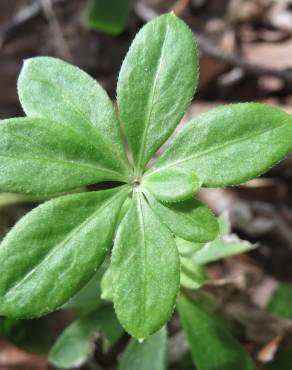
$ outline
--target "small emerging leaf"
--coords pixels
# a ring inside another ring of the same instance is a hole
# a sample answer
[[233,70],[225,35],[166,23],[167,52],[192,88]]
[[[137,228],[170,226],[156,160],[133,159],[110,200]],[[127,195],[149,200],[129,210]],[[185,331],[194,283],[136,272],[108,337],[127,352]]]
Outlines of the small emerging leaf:
[[265,172],[289,153],[292,146],[292,117],[288,114],[271,106],[255,103],[242,103],[227,105],[213,109],[192,120],[177,136],[161,157],[149,171],[149,175],[162,170],[179,167],[194,172],[206,187],[218,187],[243,183]]
[[182,257],[181,260],[181,277],[180,282],[183,287],[190,289],[197,289],[201,287],[208,278],[207,279],[207,274],[204,268],[191,259]]
[[180,255],[186,257],[191,256],[196,252],[202,248],[203,248],[204,244],[205,243],[196,243],[188,241],[184,239],[180,238],[176,236],[175,239],[176,244],[178,248]]
[[229,232],[230,229],[227,220],[222,216],[218,218],[220,232],[216,239],[210,242],[205,244],[201,249],[196,252],[192,258],[196,263],[201,264],[205,264],[216,261],[220,259],[233,256],[239,254],[247,252],[253,250],[255,246],[247,241],[239,239],[236,234],[225,235],[226,232]]
[[152,195],[147,192],[147,197],[153,210],[164,224],[176,235],[186,240],[196,242],[206,242],[215,238],[219,231],[217,219],[209,209],[209,208],[193,198],[177,203],[165,203],[163,204],[157,201]]
[[168,229],[162,225],[149,206],[141,193],[137,190],[134,195],[134,199],[130,209],[119,227],[113,250],[111,266],[113,274],[114,304],[120,322],[129,333],[139,339],[143,339],[161,328],[171,316],[179,287],[180,265],[178,252],[174,241]]
[[142,184],[145,188],[150,190],[155,197],[159,200],[163,202],[175,202],[185,200],[192,197],[194,193],[198,191],[201,185],[199,180],[196,175],[188,171],[184,171],[177,168],[174,169],[168,169],[156,172],[154,174],[147,176],[147,175],[142,178]]
[[118,370],[166,370],[167,368],[167,331],[165,327],[159,330],[159,331],[147,338],[141,343],[136,339],[132,338],[121,358],[119,365]]
[[146,24],[140,31],[135,38],[124,61],[120,72],[117,89],[117,99],[120,115],[132,152],[138,174],[140,174],[146,163],[173,131],[183,116],[194,94],[198,78],[198,59],[193,34],[186,24],[179,19],[173,14],[165,14]]
[[46,314],[58,308],[87,283],[104,259],[107,250],[111,245],[120,208],[128,193],[127,186],[110,190],[64,196],[47,202],[36,208],[24,217],[6,236],[0,246],[0,263],[1,267],[0,284],[0,314],[18,318],[20,317],[29,318]]
[[49,358],[50,363],[59,368],[65,369],[69,369],[82,366],[93,354],[95,348],[94,341],[99,331],[103,333],[106,339],[112,344],[120,337],[123,331],[111,306],[106,306],[93,311],[79,320],[74,322],[69,326],[65,330],[58,338],[51,350]]

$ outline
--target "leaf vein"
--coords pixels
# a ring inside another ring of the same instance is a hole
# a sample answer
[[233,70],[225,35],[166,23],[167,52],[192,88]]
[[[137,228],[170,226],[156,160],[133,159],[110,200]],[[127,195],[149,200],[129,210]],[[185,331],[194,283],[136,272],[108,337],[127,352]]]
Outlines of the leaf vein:
[[62,247],[68,242],[94,219],[98,214],[103,212],[108,206],[112,202],[122,194],[120,190],[117,194],[112,197],[100,207],[90,216],[84,221],[76,227],[66,236],[64,240],[52,247],[49,253],[45,255],[44,259],[39,263],[35,266],[19,280],[15,282],[12,286],[8,287],[6,292],[5,292],[4,296],[10,295],[12,290],[16,290],[28,280],[30,276],[39,270],[46,262],[50,258]]
[[[111,152],[116,159],[116,153],[113,147],[112,146],[112,142],[108,140],[104,140],[107,138],[105,136],[101,134],[96,126],[90,121],[86,115],[73,104],[70,99],[56,88],[54,84],[46,80],[40,79],[36,80],[47,85],[53,88],[62,98],[70,107],[74,112],[82,118],[83,122],[85,122],[89,128],[95,132],[96,136],[100,142],[101,141],[104,145],[104,149],[105,148]],[[87,103],[90,104],[90,102]]]
[[120,173],[107,169],[103,167],[99,167],[94,165],[73,161],[67,161],[59,159],[52,157],[53,158],[47,157],[24,157],[10,156],[6,154],[1,154],[0,152],[0,157],[3,158],[8,158],[16,160],[35,161],[40,161],[47,162],[51,163],[54,162],[58,164],[62,164],[66,166],[75,166],[88,169],[93,170],[103,171],[111,174],[117,176],[123,181],[125,180],[121,175]]
[[155,72],[155,75],[153,85],[152,92],[150,95],[150,103],[149,105],[150,107],[148,116],[146,120],[146,124],[144,129],[142,138],[141,145],[137,162],[137,167],[139,168],[141,164],[143,153],[145,149],[147,137],[149,129],[151,118],[153,111],[155,95],[156,95],[156,90],[159,74],[161,69],[164,56],[165,40],[166,42],[169,27],[167,22],[166,27],[165,34],[160,52],[159,57],[159,58]]
[[145,222],[144,218],[142,202],[140,197],[138,193],[137,194],[137,202],[139,209],[140,220],[142,236],[143,254],[144,261],[143,266],[143,310],[142,320],[143,322],[146,318],[146,307],[147,287],[147,250],[145,234]]
[[[199,153],[197,155],[196,153],[189,156],[185,158],[181,159],[178,160],[157,168],[152,171],[149,171],[148,175],[152,174],[151,175],[163,169],[169,168],[183,163],[192,160],[197,159],[205,155],[207,155],[213,152],[215,152],[219,149],[223,149],[234,144],[241,142],[247,141],[255,137],[258,137],[267,133],[277,130],[286,126],[286,123],[283,124],[276,127],[269,129],[271,130],[266,130],[261,132],[256,135],[252,135],[246,136],[242,138],[231,140],[224,144],[215,146]],[[169,149],[171,148],[170,146]]]

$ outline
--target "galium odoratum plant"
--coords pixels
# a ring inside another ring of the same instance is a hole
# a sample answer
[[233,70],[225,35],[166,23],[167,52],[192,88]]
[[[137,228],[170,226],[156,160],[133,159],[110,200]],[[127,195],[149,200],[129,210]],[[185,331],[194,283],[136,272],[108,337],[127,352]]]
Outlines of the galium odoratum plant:
[[[39,206],[22,218],[3,240],[0,249],[0,314],[14,318],[28,318],[39,317],[59,308],[87,283],[110,252],[114,307],[121,324],[133,336],[142,339],[157,331],[169,320],[174,308],[180,285],[180,262],[175,236],[191,242],[204,243],[216,238],[218,231],[217,220],[210,210],[196,199],[195,195],[201,187],[218,187],[240,184],[265,172],[289,153],[292,146],[292,120],[289,115],[271,106],[253,103],[233,104],[214,109],[191,120],[180,132],[152,167],[145,169],[148,162],[172,133],[186,111],[196,89],[198,78],[198,58],[193,35],[186,25],[173,14],[167,14],[157,18],[143,27],[134,40],[124,61],[119,76],[117,90],[117,113],[103,88],[83,71],[60,60],[49,57],[26,59],[18,81],[18,94],[26,117],[3,120],[0,125],[0,191],[36,195],[52,195],[53,199]],[[85,192],[56,196],[74,189],[105,181],[122,183],[108,190]],[[120,124],[131,149],[133,166],[128,162]]]

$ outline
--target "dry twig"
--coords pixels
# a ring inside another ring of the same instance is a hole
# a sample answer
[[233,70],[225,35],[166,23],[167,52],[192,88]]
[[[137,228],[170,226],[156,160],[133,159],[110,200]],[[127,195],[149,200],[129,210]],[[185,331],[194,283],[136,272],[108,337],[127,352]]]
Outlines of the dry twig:
[[0,25],[0,48],[6,40],[12,32],[13,32],[33,19],[40,14],[41,10],[41,4],[38,2],[40,1],[36,1],[31,4],[27,5],[27,6],[22,8],[8,21]]
[[258,76],[269,76],[276,77],[281,79],[290,85],[292,85],[292,72],[287,70],[280,70],[269,68],[246,62],[246,61],[239,56],[227,53],[215,45],[205,36],[201,34],[196,33],[196,39],[200,50],[201,50],[209,56],[215,59],[219,60],[223,62],[227,65],[231,67],[235,67],[240,68],[247,74]]
[[180,16],[186,8],[190,1],[191,0],[177,0],[177,1],[171,9],[177,16]]
[[73,60],[71,52],[65,39],[60,25],[56,15],[53,8],[52,0],[39,0],[41,1],[42,9],[47,20],[49,24],[52,35],[55,48],[58,55],[59,56],[68,61],[72,62]]
[[[0,48],[3,44],[11,34],[28,23],[34,19],[42,13],[43,7],[41,1],[37,0],[32,3],[23,7],[17,12],[6,22],[0,25]],[[53,4],[60,4],[68,0],[53,0]]]

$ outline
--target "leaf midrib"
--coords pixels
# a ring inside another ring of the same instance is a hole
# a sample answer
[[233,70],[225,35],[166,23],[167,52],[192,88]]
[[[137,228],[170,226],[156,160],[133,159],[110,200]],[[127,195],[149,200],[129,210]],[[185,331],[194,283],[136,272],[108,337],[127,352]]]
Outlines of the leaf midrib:
[[60,242],[54,246],[52,248],[48,254],[46,254],[44,259],[34,267],[22,278],[6,289],[4,296],[5,297],[11,293],[11,291],[16,289],[23,284],[28,280],[30,276],[39,270],[46,262],[49,258],[55,254],[55,252],[59,250],[59,248],[63,246],[68,242],[83,228],[87,226],[98,214],[103,212],[105,208],[117,198],[121,195],[122,191],[127,190],[123,187],[117,194],[113,196],[93,213],[92,215],[87,218],[80,224],[71,231],[65,238],[65,239]]
[[[72,135],[76,135],[74,136],[83,141],[85,140],[83,139],[89,139],[85,136],[84,136],[78,131],[73,128],[62,123],[49,119],[49,122],[57,126],[58,127],[62,127],[66,131],[71,131]],[[108,169],[108,168],[100,166],[90,165],[88,162],[87,164],[82,162],[69,161],[67,162],[79,163],[84,166],[93,166],[97,169],[100,168],[100,170],[110,173],[118,175],[120,180],[126,182],[128,181],[126,177],[121,173],[113,170]],[[45,148],[39,145],[34,140],[33,142],[25,135],[17,132],[12,134],[16,137],[18,137],[27,142],[33,147],[39,148],[40,149],[44,151]],[[92,148],[96,150],[96,146],[93,140],[92,142]],[[42,120],[46,120],[46,118],[40,118],[34,117],[36,118],[31,118],[36,120],[40,119]],[[98,162],[95,158],[95,155],[92,160],[92,161],[97,163]],[[46,151],[48,155],[49,154],[50,154],[47,149]]]
[[146,307],[147,287],[147,250],[145,232],[145,223],[143,211],[142,201],[138,192],[137,193],[137,200],[138,210],[140,217],[139,216],[140,221],[142,237],[143,251],[143,256],[144,260],[143,267],[143,283],[144,281],[143,288],[143,311],[142,320],[144,321],[146,317]]
[[161,69],[164,53],[165,43],[167,38],[169,27],[168,23],[166,23],[166,25],[165,34],[162,42],[162,46],[160,51],[159,58],[155,72],[154,82],[153,83],[152,94],[150,94],[150,103],[149,105],[150,107],[148,116],[146,120],[146,124],[144,129],[137,162],[137,167],[138,171],[142,171],[141,164],[142,159],[143,161],[143,156],[146,144],[147,137],[150,126],[151,118],[153,111],[154,106],[153,102],[156,95],[156,89],[158,81],[158,77]]
[[44,156],[36,157],[23,157],[4,155],[0,153],[0,158],[8,158],[16,160],[33,161],[45,162],[61,164],[67,166],[71,166],[98,171],[106,172],[115,176],[115,178],[119,178],[120,180],[125,181],[124,177],[119,173],[105,168],[79,162],[73,161],[67,161],[59,159],[57,159],[53,157],[42,157]]
[[[105,148],[112,153],[113,157],[117,160],[120,158],[117,158],[116,153],[112,146],[111,142],[107,140],[105,140],[106,137],[100,133],[96,125],[95,125],[87,118],[85,114],[76,107],[64,93],[60,91],[56,88],[54,84],[46,80],[40,78],[36,80],[49,86],[55,90],[59,96],[61,96],[64,100],[74,112],[80,116],[90,129],[94,131],[95,133],[97,138],[104,144],[104,148]],[[117,121],[117,127],[119,130],[118,119]],[[120,150],[124,149],[123,144]],[[125,161],[119,161],[122,163]],[[122,136],[121,139],[122,141]]]
[[[156,167],[152,172],[151,170],[146,174],[150,176],[155,173],[160,171],[171,167],[177,165],[179,165],[187,161],[193,160],[209,154],[220,149],[223,149],[234,144],[241,142],[247,141],[252,138],[257,137],[259,137],[272,131],[280,129],[286,126],[286,123],[282,124],[277,127],[269,129],[271,130],[266,130],[259,133],[255,135],[250,135],[243,138],[231,140],[226,143],[225,144],[216,146],[201,152],[198,154],[194,154],[183,159],[178,160],[165,165],[166,166],[162,166]],[[199,125],[197,128],[199,129]],[[170,145],[169,150],[171,147]],[[165,154],[167,154],[166,151]]]

